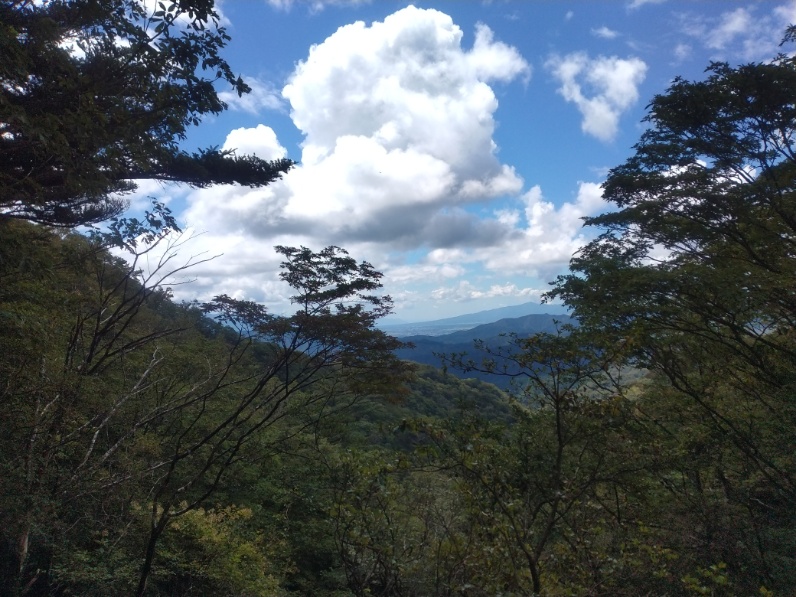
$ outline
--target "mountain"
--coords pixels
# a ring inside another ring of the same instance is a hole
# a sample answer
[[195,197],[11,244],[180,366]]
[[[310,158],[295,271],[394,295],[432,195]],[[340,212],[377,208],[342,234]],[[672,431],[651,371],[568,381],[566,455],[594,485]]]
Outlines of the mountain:
[[[505,341],[500,335],[515,333],[521,335],[530,335],[542,332],[555,332],[557,328],[557,323],[569,323],[571,319],[569,315],[547,314],[531,314],[519,317],[505,318],[468,329],[433,337],[436,341],[445,344],[451,344],[468,343],[471,347],[474,340],[480,340],[496,342]],[[419,335],[414,337],[405,337],[403,341],[415,342],[428,336]]]
[[[509,338],[500,334],[515,334],[527,336],[543,332],[555,332],[558,324],[572,323],[570,316],[559,314],[531,314],[520,317],[503,319],[464,330],[434,336],[424,335],[404,336],[400,340],[414,344],[414,348],[404,348],[396,351],[397,356],[403,359],[437,367],[441,366],[441,359],[436,354],[467,353],[473,360],[478,361],[485,355],[474,348],[474,340],[483,340],[489,347],[498,347],[508,343]],[[474,372],[463,373],[449,368],[450,373],[460,378],[475,378],[490,382],[504,389],[510,385],[510,377]]]
[[498,308],[447,318],[422,322],[404,323],[399,323],[393,320],[382,323],[379,327],[391,335],[402,338],[419,335],[436,337],[458,331],[470,329],[483,324],[487,324],[504,319],[511,319],[523,317],[529,315],[540,315],[559,314],[558,316],[566,317],[564,307],[560,305],[541,305],[537,303],[529,302],[523,304]]

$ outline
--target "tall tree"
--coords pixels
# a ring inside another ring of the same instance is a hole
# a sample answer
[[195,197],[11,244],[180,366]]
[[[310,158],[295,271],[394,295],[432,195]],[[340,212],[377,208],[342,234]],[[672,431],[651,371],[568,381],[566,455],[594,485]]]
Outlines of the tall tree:
[[[585,225],[602,228],[604,232],[571,260],[571,274],[559,278],[551,296],[563,298],[583,325],[633,346],[636,362],[655,371],[687,407],[692,418],[680,428],[691,428],[690,448],[706,462],[713,488],[721,487],[722,496],[702,490],[707,480],[694,477],[694,491],[711,498],[714,512],[721,501],[739,506],[723,542],[715,542],[715,534],[705,533],[702,553],[715,564],[728,564],[728,576],[738,579],[737,592],[746,592],[760,585],[782,589],[793,582],[792,544],[778,540],[793,526],[792,505],[796,499],[796,474],[791,447],[796,441],[796,410],[792,398],[796,383],[796,302],[793,291],[796,278],[796,57],[783,55],[770,62],[733,67],[724,63],[711,64],[705,81],[676,80],[665,94],[654,97],[646,120],[649,126],[627,162],[611,171],[604,185],[604,197],[618,209],[587,220]],[[796,29],[790,28],[785,41],[794,41]],[[701,528],[716,528],[705,519]],[[757,561],[754,572],[746,564]]]
[[184,0],[147,3],[136,0],[3,0],[0,9],[0,215],[56,225],[71,226],[101,221],[121,212],[126,204],[118,195],[133,190],[137,179],[180,181],[196,186],[230,182],[259,187],[275,180],[293,164],[288,160],[269,161],[211,148],[189,154],[178,147],[189,126],[198,124],[204,115],[220,113],[225,107],[215,91],[216,82],[228,83],[239,95],[250,90],[220,55],[229,37],[219,23],[213,0]]

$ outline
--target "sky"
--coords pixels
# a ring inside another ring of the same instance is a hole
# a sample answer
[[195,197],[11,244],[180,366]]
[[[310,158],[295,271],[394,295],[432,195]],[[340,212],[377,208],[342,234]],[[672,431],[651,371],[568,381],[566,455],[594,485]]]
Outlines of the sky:
[[253,90],[241,98],[219,87],[230,109],[189,131],[184,148],[219,146],[268,159],[288,157],[298,164],[279,181],[259,190],[229,185],[200,189],[144,181],[131,200],[134,209],[154,197],[168,204],[184,231],[177,260],[201,262],[189,269],[190,283],[175,286],[176,298],[205,300],[221,294],[258,301],[277,313],[290,312],[290,289],[278,279],[280,258],[273,246],[344,247],[356,260],[366,260],[383,273],[384,290],[395,302],[395,318],[406,321],[431,320],[532,301],[537,302],[557,275],[566,273],[570,257],[598,232],[582,228],[582,218],[610,210],[599,188],[609,169],[626,161],[644,129],[646,107],[654,95],[664,93],[675,77],[700,80],[711,60],[736,64],[773,59],[788,23],[796,23],[796,1],[568,0],[529,1],[255,0],[226,0],[217,6],[231,40],[223,55]]

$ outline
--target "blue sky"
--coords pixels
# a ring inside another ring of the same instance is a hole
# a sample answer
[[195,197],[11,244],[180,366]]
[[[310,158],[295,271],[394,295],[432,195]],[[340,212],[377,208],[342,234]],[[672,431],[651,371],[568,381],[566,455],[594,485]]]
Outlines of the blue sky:
[[182,259],[216,257],[191,269],[192,283],[176,287],[177,297],[205,299],[220,293],[260,301],[278,313],[289,309],[289,290],[279,282],[275,245],[340,246],[384,272],[384,290],[394,298],[397,317],[415,322],[537,300],[555,276],[566,271],[570,256],[595,233],[581,228],[581,218],[607,210],[599,189],[608,169],[625,161],[643,129],[644,108],[655,94],[663,93],[676,75],[698,80],[711,60],[745,63],[773,58],[787,23],[796,22],[796,0],[747,2],[662,0],[594,1],[436,1],[411,3],[383,0],[227,0],[218,6],[231,40],[224,55],[254,90],[243,98],[223,92],[230,109],[189,132],[186,149],[216,145],[269,158],[287,156],[299,164],[280,181],[262,190],[226,186],[200,190],[144,182],[132,199],[134,208],[151,195],[167,201],[186,231],[180,250]]

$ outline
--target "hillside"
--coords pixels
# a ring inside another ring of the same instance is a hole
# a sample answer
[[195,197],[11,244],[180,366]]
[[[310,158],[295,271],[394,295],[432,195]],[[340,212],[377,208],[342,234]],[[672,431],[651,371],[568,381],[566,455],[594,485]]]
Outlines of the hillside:
[[386,401],[380,396],[361,401],[355,405],[340,419],[344,424],[345,431],[340,438],[348,446],[379,446],[404,450],[413,447],[418,441],[418,434],[412,431],[409,422],[422,420],[439,422],[461,418],[464,413],[477,413],[486,420],[506,422],[511,418],[508,397],[495,385],[476,379],[461,379],[449,372],[445,372],[435,367],[420,364],[413,379],[407,382],[405,395],[396,400]]

